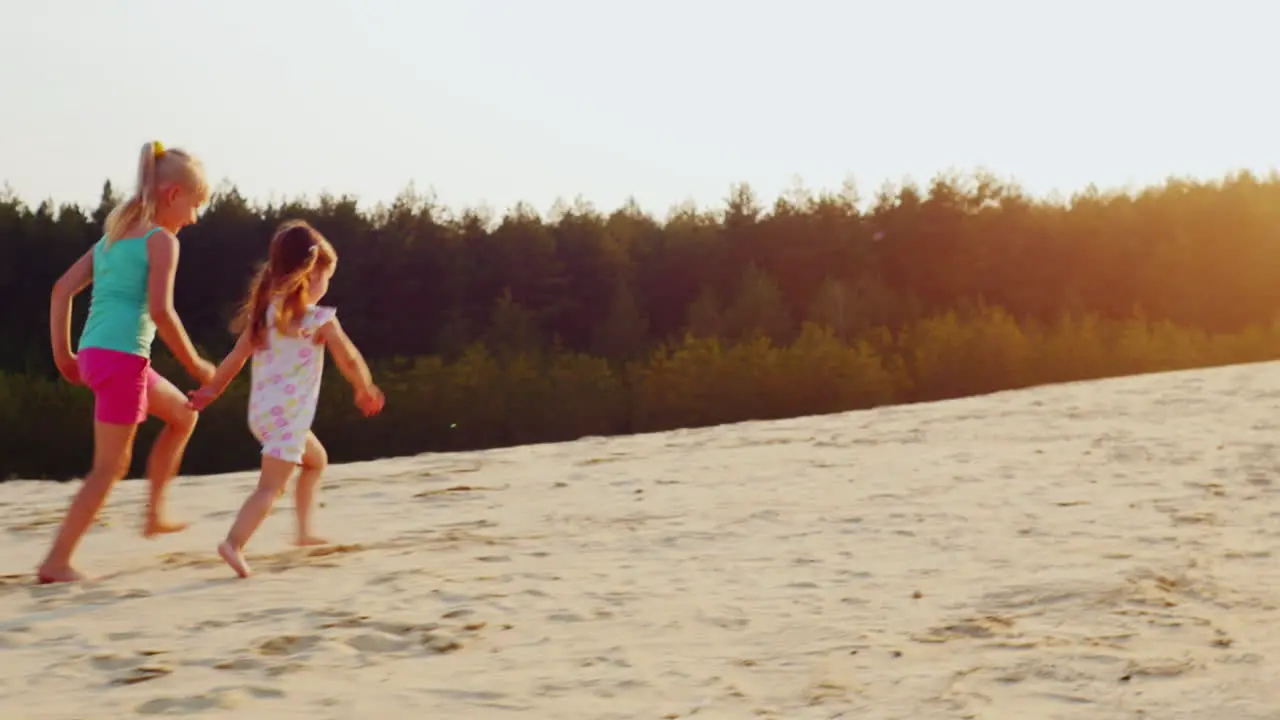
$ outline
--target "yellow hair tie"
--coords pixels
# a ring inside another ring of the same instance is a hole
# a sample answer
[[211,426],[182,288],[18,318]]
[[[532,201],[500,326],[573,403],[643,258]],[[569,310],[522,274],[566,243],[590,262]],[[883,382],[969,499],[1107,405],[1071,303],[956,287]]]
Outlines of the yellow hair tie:
[[154,141],[154,155],[157,159],[161,157],[165,152],[165,148],[163,144],[158,141]]

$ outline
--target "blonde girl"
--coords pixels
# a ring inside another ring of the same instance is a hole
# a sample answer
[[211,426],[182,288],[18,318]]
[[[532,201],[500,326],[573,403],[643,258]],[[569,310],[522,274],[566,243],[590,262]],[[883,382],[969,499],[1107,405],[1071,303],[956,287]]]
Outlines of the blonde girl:
[[[143,532],[146,537],[183,530],[187,525],[166,519],[165,506],[166,489],[176,474],[198,416],[187,405],[182,392],[151,368],[150,350],[157,333],[194,380],[206,382],[215,368],[197,354],[173,306],[173,291],[179,252],[178,231],[196,221],[198,209],[208,201],[209,191],[201,163],[189,153],[154,142],[141,147],[135,193],[115,208],[106,219],[104,236],[64,273],[52,290],[49,326],[55,363],[65,380],[88,387],[95,397],[93,465],[72,502],[50,550],[36,573],[41,583],[76,581],[84,578],[71,564],[72,555],[115,483],[128,472],[137,426],[151,414],[165,424],[154,444],[147,464],[150,492]],[[70,348],[71,305],[75,297],[91,284],[90,305],[76,355]]]

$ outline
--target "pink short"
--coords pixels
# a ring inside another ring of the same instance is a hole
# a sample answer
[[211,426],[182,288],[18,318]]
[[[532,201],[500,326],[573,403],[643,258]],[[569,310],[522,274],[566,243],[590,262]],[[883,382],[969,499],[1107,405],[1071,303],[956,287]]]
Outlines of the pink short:
[[95,397],[95,419],[100,422],[123,425],[138,425],[148,417],[148,390],[160,379],[160,375],[152,368],[148,358],[118,351],[99,348],[82,348],[77,355],[78,367],[81,379],[93,392]]

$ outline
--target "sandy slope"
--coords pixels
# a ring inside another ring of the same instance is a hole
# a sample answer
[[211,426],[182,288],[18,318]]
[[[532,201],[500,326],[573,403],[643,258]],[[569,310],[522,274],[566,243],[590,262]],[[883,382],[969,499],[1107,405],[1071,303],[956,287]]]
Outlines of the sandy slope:
[[27,573],[44,550],[72,486],[22,482],[0,485],[3,525],[0,591],[0,718],[113,718],[152,714],[277,718],[914,718],[1272,718],[1280,716],[1276,495],[1280,369],[1268,364],[1044,388],[932,405],[481,453],[427,456],[333,468],[319,527],[342,545],[309,552],[289,549],[292,503],[286,499],[252,549],[259,576],[235,581],[212,551],[254,478],[251,474],[186,479],[174,491],[176,511],[196,524],[184,535],[148,542],[135,535],[142,487],[122,485],[79,559],[83,569],[106,576],[83,587],[32,587]]

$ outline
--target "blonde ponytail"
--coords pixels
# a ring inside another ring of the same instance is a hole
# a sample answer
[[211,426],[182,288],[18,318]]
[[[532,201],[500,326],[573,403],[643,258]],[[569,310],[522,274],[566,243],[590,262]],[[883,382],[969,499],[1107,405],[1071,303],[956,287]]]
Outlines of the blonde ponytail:
[[105,222],[105,235],[109,244],[119,239],[131,229],[145,223],[150,223],[154,221],[156,201],[156,165],[157,155],[163,151],[156,142],[148,142],[142,148],[139,159],[135,193],[111,211]]
[[201,163],[183,150],[167,149],[159,142],[148,142],[142,146],[137,167],[136,187],[133,195],[115,207],[105,220],[104,229],[108,244],[120,239],[131,230],[140,226],[148,227],[155,224],[160,187],[172,183],[178,183],[207,196],[208,188]]

